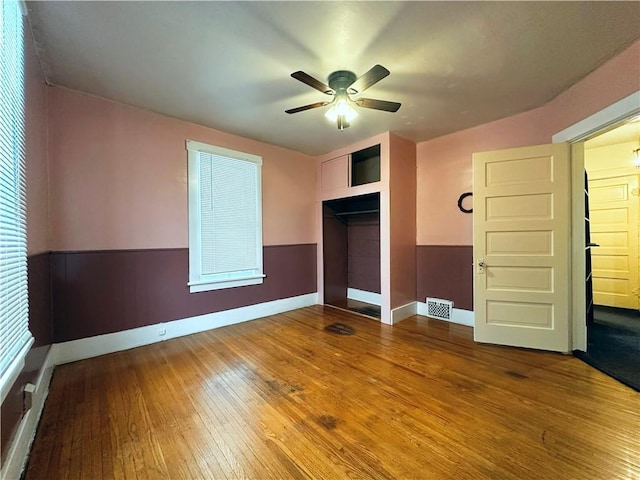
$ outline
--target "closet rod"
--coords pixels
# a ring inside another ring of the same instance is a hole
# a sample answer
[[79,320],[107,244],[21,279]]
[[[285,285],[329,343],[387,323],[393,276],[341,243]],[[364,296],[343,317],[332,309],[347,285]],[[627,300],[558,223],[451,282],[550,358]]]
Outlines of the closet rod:
[[379,213],[380,209],[373,209],[371,210],[365,210],[348,212],[338,213],[334,214],[337,216],[342,216],[355,215],[373,213]]

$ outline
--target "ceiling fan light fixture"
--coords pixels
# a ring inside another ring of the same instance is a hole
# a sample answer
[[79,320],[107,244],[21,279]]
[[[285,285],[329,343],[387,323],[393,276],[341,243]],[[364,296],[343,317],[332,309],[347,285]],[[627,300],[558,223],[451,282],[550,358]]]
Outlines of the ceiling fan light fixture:
[[340,131],[342,131],[350,125],[349,121],[346,120],[344,116],[340,115],[337,118],[337,126]]
[[328,85],[301,71],[297,71],[291,74],[293,78],[327,95],[333,96],[332,101],[318,102],[286,110],[285,113],[292,114],[329,105],[329,107],[325,114],[326,118],[337,125],[337,128],[341,131],[348,127],[351,121],[359,115],[353,105],[363,108],[391,112],[395,112],[400,108],[401,103],[367,98],[350,99],[350,95],[358,95],[391,73],[381,65],[376,65],[359,78],[352,71],[340,70],[332,72],[328,78]]
[[[335,124],[340,118],[343,124],[346,120],[346,126],[358,115],[357,111],[351,106],[348,99],[343,97],[339,97],[325,113],[325,117]],[[337,126],[340,128],[340,125]]]

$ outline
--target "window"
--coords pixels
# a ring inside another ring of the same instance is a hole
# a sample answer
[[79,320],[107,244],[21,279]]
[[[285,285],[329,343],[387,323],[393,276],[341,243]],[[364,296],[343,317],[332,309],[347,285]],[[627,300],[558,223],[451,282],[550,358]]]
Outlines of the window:
[[188,158],[189,220],[189,285],[191,293],[211,290],[263,283],[262,248],[261,176],[262,157],[234,151],[188,140],[187,144]]
[[27,256],[26,232],[26,179],[24,147],[24,85],[23,22],[19,2],[0,2],[0,107],[1,111],[0,120],[0,393],[3,402],[23,367],[25,357],[33,341],[28,328]]

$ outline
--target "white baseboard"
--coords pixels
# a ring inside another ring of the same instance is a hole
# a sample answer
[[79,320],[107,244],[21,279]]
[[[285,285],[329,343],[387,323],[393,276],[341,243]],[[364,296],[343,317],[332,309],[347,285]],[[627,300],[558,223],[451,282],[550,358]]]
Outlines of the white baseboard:
[[53,345],[55,365],[62,364],[133,348],[187,335],[230,325],[313,305],[318,304],[318,293],[312,293],[248,306],[162,323],[137,328],[109,334],[75,340]]
[[[453,308],[451,318],[448,322],[474,327],[474,312],[469,310],[459,309]],[[417,315],[428,316],[428,312],[426,303],[422,302],[417,302]]]
[[401,321],[417,314],[417,302],[414,301],[400,307],[392,309],[391,314],[392,324],[396,324]]
[[32,399],[32,405],[30,410],[25,413],[19,425],[8,451],[0,472],[0,479],[5,480],[12,480],[20,478],[25,467],[36,432],[39,420],[43,410],[49,387],[54,365],[54,355],[51,347],[48,352],[35,384],[35,390]]
[[348,299],[360,301],[374,305],[381,306],[381,294],[352,288],[347,288],[347,297]]

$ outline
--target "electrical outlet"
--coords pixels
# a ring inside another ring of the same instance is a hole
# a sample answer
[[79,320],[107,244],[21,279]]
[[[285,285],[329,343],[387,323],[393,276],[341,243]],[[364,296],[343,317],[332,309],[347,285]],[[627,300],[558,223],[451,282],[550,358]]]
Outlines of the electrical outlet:
[[166,335],[166,328],[162,327],[161,329],[160,327],[158,334],[160,335],[158,336],[162,336]]

